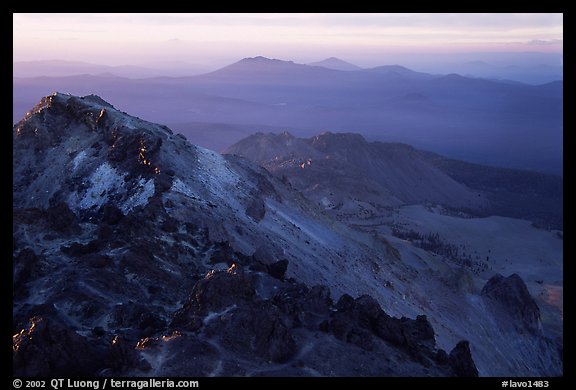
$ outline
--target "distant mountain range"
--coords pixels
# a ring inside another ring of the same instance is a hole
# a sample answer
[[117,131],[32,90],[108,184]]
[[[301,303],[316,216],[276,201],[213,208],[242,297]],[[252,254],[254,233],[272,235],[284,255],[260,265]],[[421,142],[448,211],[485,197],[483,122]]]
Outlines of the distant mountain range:
[[167,62],[163,62],[155,64],[138,66],[134,65],[125,65],[113,66],[76,61],[52,60],[46,60],[42,61],[19,61],[13,63],[13,77],[20,77],[24,78],[45,76],[48,77],[61,77],[77,75],[89,75],[96,76],[103,75],[133,78],[144,78],[164,76],[187,76],[204,73],[208,70],[206,67],[185,63]]
[[471,61],[460,64],[455,64],[452,71],[471,77],[479,77],[491,79],[506,80],[512,80],[532,84],[543,84],[553,81],[563,79],[563,67],[561,64],[553,65],[497,65],[481,61]]
[[346,71],[362,70],[362,68],[358,66],[335,57],[331,57],[324,60],[316,62],[310,63],[307,65],[315,66],[319,66],[331,69]]
[[[210,72],[211,68],[206,65],[197,65],[184,62],[172,61],[159,61],[147,64],[114,66],[76,61],[52,60],[39,60],[35,61],[13,61],[13,77],[38,77],[42,76],[57,77],[86,74],[91,75],[109,75],[132,78],[144,78],[164,76],[174,77],[195,75]],[[468,61],[466,62],[455,62],[450,64],[424,65],[426,72],[436,74],[444,74],[448,68],[451,72],[474,78],[482,78],[498,80],[506,80],[536,85],[542,84],[563,79],[563,64],[502,65],[483,61]],[[380,68],[362,67],[335,57],[331,57],[320,61],[307,64],[313,66],[318,66],[330,69],[346,71],[368,70]],[[535,59],[528,59],[528,63],[534,63]]]
[[[211,73],[188,77],[162,77],[137,80],[108,76],[84,76],[28,78],[14,78],[13,98],[14,102],[13,114],[14,120],[22,116],[38,96],[60,91],[76,94],[96,93],[146,119],[168,124],[178,124],[183,129],[189,128],[186,123],[220,124],[253,128],[253,132],[260,129],[285,127],[297,136],[311,136],[321,131],[360,133],[371,140],[404,142],[454,158],[491,165],[562,173],[563,85],[561,81],[538,86],[500,81],[470,78],[455,74],[435,75],[418,72],[396,65],[377,67],[372,69],[344,71],[261,57],[244,59]],[[203,145],[221,151],[246,135],[236,132],[227,137],[218,137]],[[194,132],[185,132],[193,142]]]

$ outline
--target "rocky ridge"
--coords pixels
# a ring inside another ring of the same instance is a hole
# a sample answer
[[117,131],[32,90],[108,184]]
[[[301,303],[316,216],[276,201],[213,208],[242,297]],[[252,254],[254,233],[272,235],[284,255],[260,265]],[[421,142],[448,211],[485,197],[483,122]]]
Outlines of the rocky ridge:
[[[453,335],[470,340],[475,361],[482,375],[531,374],[535,372],[558,375],[562,372],[561,352],[562,336],[562,262],[561,233],[549,232],[536,232],[541,220],[532,217],[545,214],[548,221],[556,221],[554,209],[562,209],[557,196],[559,179],[527,171],[516,171],[464,163],[415,149],[405,144],[368,142],[359,134],[326,132],[305,140],[284,132],[279,134],[255,133],[230,147],[226,153],[243,156],[261,164],[284,182],[293,187],[335,219],[352,228],[386,240],[386,250],[400,260],[393,265],[404,270],[411,286],[401,295],[405,305],[419,301],[438,331],[438,342],[457,342]],[[518,271],[528,284],[517,275],[502,279],[506,283],[495,283],[499,273],[508,275]],[[532,228],[524,228],[525,220],[506,220],[496,216],[524,218],[532,221]],[[383,286],[396,289],[398,280],[384,279]],[[492,240],[494,230],[510,240]],[[532,239],[539,244],[532,247],[525,244]]]
[[[14,268],[13,347],[14,375],[213,375],[428,376],[478,376],[468,342],[459,342],[449,354],[436,345],[435,333],[426,316],[396,318],[386,313],[374,298],[354,291],[358,298],[344,294],[357,276],[344,274],[334,281],[333,270],[359,258],[373,257],[369,247],[347,237],[343,227],[321,231],[327,219],[296,192],[257,166],[237,157],[224,157],[192,145],[166,127],[145,122],[121,112],[96,96],[77,97],[58,93],[44,98],[13,130],[13,264]],[[331,267],[317,262],[322,257]],[[340,296],[335,304],[331,296]]]
[[474,210],[482,210],[486,205],[486,201],[481,194],[457,182],[424,159],[417,150],[408,145],[396,143],[368,142],[359,134],[326,132],[310,138],[297,138],[287,132],[281,134],[265,133],[257,133],[242,140],[226,149],[225,153],[242,156],[260,164],[279,177],[285,177],[288,182],[303,193],[311,200],[321,205],[332,214],[343,218],[355,214],[363,214],[367,218],[380,213],[387,208],[407,204],[435,203]]

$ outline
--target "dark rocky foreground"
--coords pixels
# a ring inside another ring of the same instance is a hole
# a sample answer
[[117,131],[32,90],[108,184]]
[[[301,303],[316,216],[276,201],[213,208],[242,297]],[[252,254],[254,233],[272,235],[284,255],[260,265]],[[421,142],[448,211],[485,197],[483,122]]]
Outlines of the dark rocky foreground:
[[[201,279],[192,266],[199,258],[192,255],[179,256],[183,245],[161,245],[152,237],[163,234],[167,214],[153,203],[128,218],[110,206],[105,206],[101,217],[93,226],[80,224],[65,205],[52,206],[46,211],[35,209],[14,210],[16,248],[14,260],[14,374],[19,376],[112,375],[196,376],[219,375],[230,376],[261,375],[284,376],[476,376],[477,372],[467,342],[459,343],[449,354],[436,347],[433,329],[425,316],[398,319],[388,316],[374,299],[366,295],[355,299],[345,294],[335,303],[331,300],[329,289],[324,286],[309,287],[292,279],[285,280],[286,260],[266,265],[254,258],[231,252],[226,244],[214,243],[188,225],[178,237],[183,242],[194,242],[197,248],[213,246],[212,262],[227,258],[228,270],[210,271]],[[43,237],[48,241],[61,243],[58,256],[36,255],[32,244],[16,237]],[[84,244],[67,244],[71,234],[86,234],[90,228],[95,236]],[[167,272],[166,265],[151,253],[156,253],[167,259],[187,259],[188,264],[171,263],[172,272]],[[139,232],[146,232],[147,240],[138,241]],[[183,300],[177,311],[170,309]],[[181,276],[187,271],[189,279]]]
[[[155,335],[138,339],[128,334],[121,336],[95,328],[84,337],[52,316],[31,318],[28,325],[14,339],[14,375],[73,375],[244,376],[478,376],[466,342],[459,343],[449,354],[435,347],[434,332],[424,315],[415,320],[390,318],[370,296],[355,299],[345,295],[334,305],[327,290],[322,286],[307,287],[293,281],[281,281],[263,273],[248,271],[234,264],[226,271],[212,271],[195,285],[184,307],[176,313],[171,323],[149,328],[144,333]],[[127,326],[141,327],[142,317],[154,315],[145,311]]]
[[261,376],[478,376],[467,342],[462,341],[448,354],[435,346],[434,331],[424,315],[414,319],[389,317],[370,296],[362,296],[356,299],[344,294],[335,305],[326,286],[309,287],[291,280],[286,282],[280,274],[273,277],[266,273],[247,270],[234,263],[228,270],[210,272],[196,283],[182,308],[174,314],[170,323],[163,321],[157,312],[159,308],[133,302],[114,309],[112,323],[118,328],[106,331],[100,326],[81,333],[55,311],[44,306],[35,308],[40,314],[30,318],[22,330],[14,336],[14,375],[21,376],[113,375],[196,376]]
[[[13,250],[13,374],[17,376],[123,375],[176,376],[478,376],[467,341],[459,342],[449,353],[436,346],[434,330],[424,314],[415,319],[390,317],[372,297],[363,294],[356,299],[345,293],[334,303],[328,286],[305,284],[288,275],[292,265],[260,230],[271,201],[290,209],[290,191],[257,167],[243,161],[225,160],[191,145],[165,127],[144,122],[120,112],[96,96],[78,97],[56,94],[46,98],[14,127]],[[243,246],[260,248],[249,255],[237,249]]]

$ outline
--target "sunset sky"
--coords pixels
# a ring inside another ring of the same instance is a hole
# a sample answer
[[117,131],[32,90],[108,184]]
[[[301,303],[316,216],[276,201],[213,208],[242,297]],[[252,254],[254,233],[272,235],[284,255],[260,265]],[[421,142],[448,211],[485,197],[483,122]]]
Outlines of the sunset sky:
[[133,64],[160,61],[182,61],[199,64],[226,64],[243,57],[260,55],[303,62],[317,61],[330,56],[337,56],[365,66],[381,65],[383,57],[422,54],[444,55],[481,52],[502,53],[534,52],[549,53],[563,53],[563,14],[313,14],[304,14],[13,14],[13,51],[14,61],[53,59],[82,61],[112,65]]

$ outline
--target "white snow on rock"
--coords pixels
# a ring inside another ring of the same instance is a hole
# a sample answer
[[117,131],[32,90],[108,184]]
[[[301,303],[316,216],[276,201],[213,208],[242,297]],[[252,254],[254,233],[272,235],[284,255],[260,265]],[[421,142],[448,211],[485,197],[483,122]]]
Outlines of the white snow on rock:
[[81,163],[86,157],[87,155],[86,151],[82,150],[76,155],[72,161],[73,168],[72,169],[73,173],[75,173],[77,171],[78,167]]
[[138,191],[133,195],[122,205],[121,209],[124,214],[126,214],[136,207],[144,205],[148,203],[149,198],[153,196],[155,191],[154,184],[153,180],[144,181],[144,179],[140,179],[139,184]]
[[[120,173],[113,167],[109,163],[105,162],[96,169],[89,178],[89,187],[83,193],[72,193],[69,197],[69,204],[72,209],[81,210],[89,209],[94,207],[99,208],[107,203],[111,194],[126,195],[125,183],[124,179],[126,175],[125,173]],[[129,213],[134,207],[145,205],[154,193],[154,184],[152,179],[146,181],[140,177],[137,189],[129,198],[119,205],[124,214]],[[78,155],[73,162],[77,164]]]
[[102,163],[92,174],[88,180],[90,185],[88,189],[83,194],[72,193],[69,199],[71,207],[78,209],[87,209],[95,206],[100,207],[108,201],[109,193],[116,192],[121,188],[125,174],[119,174],[116,169],[107,163]]

